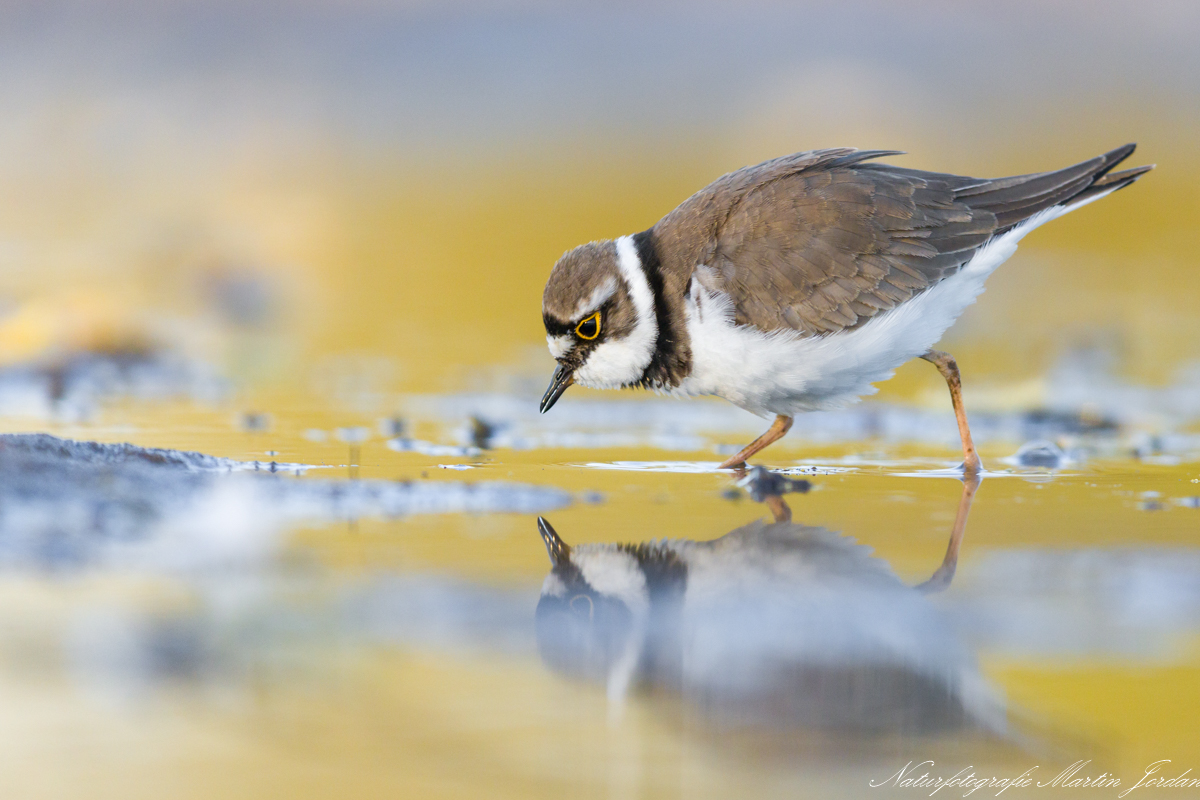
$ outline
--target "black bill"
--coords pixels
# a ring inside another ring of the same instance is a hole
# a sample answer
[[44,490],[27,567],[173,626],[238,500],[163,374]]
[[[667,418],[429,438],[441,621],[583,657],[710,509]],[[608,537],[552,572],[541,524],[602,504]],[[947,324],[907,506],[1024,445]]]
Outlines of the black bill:
[[568,559],[570,552],[570,547],[561,538],[545,518],[539,516],[537,521],[539,532],[544,542],[552,564],[556,565]]
[[552,407],[563,393],[573,382],[573,369],[560,364],[555,371],[549,386],[540,403],[539,410],[543,414]]

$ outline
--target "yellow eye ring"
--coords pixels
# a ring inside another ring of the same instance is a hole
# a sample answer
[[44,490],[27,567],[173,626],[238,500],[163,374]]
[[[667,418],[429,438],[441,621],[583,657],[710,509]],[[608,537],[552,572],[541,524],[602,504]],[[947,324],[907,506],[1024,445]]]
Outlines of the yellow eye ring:
[[594,340],[598,337],[601,331],[601,313],[598,311],[579,322],[575,329],[575,334],[581,339],[589,341]]

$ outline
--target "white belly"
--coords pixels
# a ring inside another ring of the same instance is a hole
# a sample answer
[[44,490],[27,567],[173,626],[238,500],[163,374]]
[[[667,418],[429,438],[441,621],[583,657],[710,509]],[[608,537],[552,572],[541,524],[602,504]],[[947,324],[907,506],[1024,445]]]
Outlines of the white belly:
[[710,293],[695,280],[686,304],[687,326],[691,341],[693,367],[691,375],[671,394],[720,396],[749,411],[763,416],[842,407],[878,390],[872,384],[890,378],[898,366],[928,351],[983,290],[986,278],[1015,252],[1019,240],[1030,230],[1066,211],[1056,206],[987,244],[958,273],[854,330],[814,337],[787,331],[764,332],[751,326],[735,326],[731,301],[724,295]]

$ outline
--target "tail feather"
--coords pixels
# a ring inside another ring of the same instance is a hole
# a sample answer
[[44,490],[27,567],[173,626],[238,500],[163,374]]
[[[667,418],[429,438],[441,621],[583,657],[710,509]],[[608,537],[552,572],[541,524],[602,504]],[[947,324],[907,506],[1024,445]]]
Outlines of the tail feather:
[[999,232],[1009,229],[1040,212],[1056,206],[1073,207],[1129,185],[1151,169],[1153,165],[1112,173],[1112,169],[1134,153],[1136,144],[1128,144],[1089,160],[1060,170],[970,183],[955,191],[955,196],[973,208],[990,211],[996,215]]
[[1100,194],[1106,194],[1123,188],[1132,184],[1139,178],[1153,169],[1157,165],[1148,165],[1118,172],[1110,172],[1100,177],[1087,188],[1071,199],[1070,204],[1074,205],[1079,202],[1085,202]]

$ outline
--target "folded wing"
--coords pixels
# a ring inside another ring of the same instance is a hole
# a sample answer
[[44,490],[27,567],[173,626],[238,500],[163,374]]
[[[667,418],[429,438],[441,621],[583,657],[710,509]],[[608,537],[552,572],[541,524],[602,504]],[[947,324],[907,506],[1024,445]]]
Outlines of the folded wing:
[[1126,146],[1059,171],[995,179],[981,179],[911,170],[867,161],[893,152],[840,149],[797,154],[728,175],[712,187],[722,207],[714,220],[711,243],[700,261],[709,268],[703,280],[732,299],[737,322],[768,330],[786,329],[816,335],[856,327],[958,271],[989,240],[1054,205],[1073,205],[1132,183],[1150,166],[1112,174],[1110,170],[1132,153],[1135,145]]

